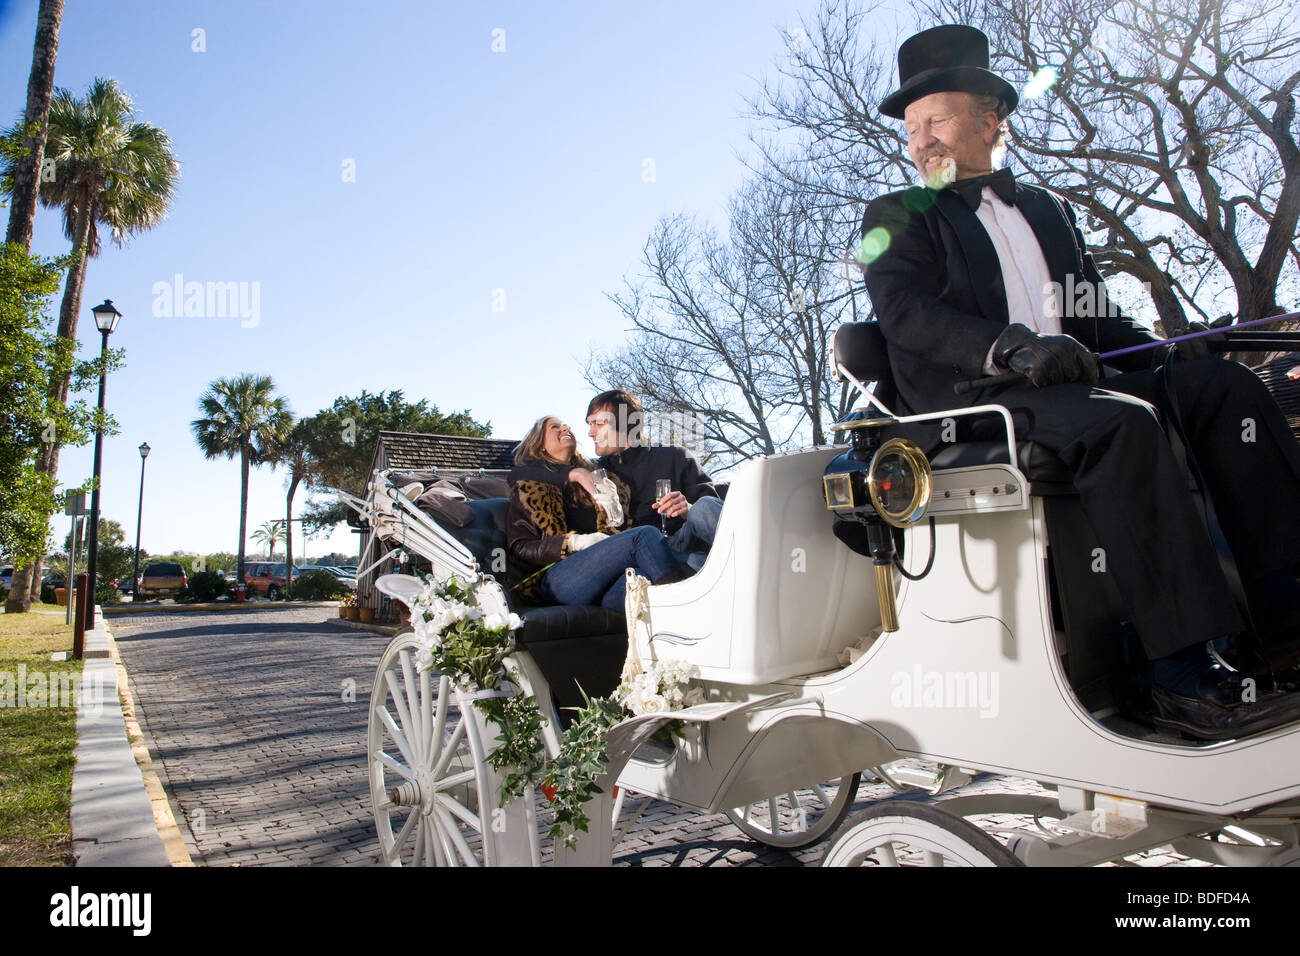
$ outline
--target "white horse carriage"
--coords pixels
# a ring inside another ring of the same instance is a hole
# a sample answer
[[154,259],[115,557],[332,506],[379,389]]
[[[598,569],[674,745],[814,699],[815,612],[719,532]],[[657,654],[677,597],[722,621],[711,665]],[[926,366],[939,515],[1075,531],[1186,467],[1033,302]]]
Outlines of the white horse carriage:
[[[824,856],[826,865],[1092,865],[1167,844],[1192,857],[1231,865],[1300,866],[1300,724],[1211,745],[1167,736],[1120,717],[1123,611],[1102,575],[1089,573],[1090,532],[1059,464],[1029,444],[1018,446],[1008,410],[989,405],[900,419],[869,394],[865,384],[887,374],[877,330],[866,323],[839,330],[833,367],[862,390],[867,403],[837,426],[849,443],[753,460],[736,471],[706,565],[686,581],[663,586],[633,580],[625,622],[580,621],[582,609],[521,610],[526,622],[508,665],[520,692],[533,695],[543,710],[545,748],[554,757],[560,743],[559,684],[575,680],[594,695],[610,691],[625,652],[644,663],[675,658],[697,666],[707,702],[669,714],[629,718],[609,732],[603,793],[586,806],[591,825],[574,851],[555,846],[555,863],[609,864],[624,795],[629,791],[707,813],[725,812],[751,837],[769,845],[802,848],[834,834]],[[416,670],[414,634],[396,636],[383,654],[370,699],[368,755],[372,801],[385,862],[395,865],[538,864],[543,843],[531,793],[500,807],[501,778],[486,761],[495,734],[445,676]],[[343,495],[370,523],[374,534],[431,562],[435,576],[482,581],[503,613],[510,599],[489,574],[491,547],[504,547],[503,501],[484,502],[480,539],[444,528],[406,498],[388,473],[380,472],[366,501]],[[896,790],[944,795],[983,773],[1036,779],[1051,796],[980,792],[926,801],[885,799],[846,822],[864,770]],[[928,461],[917,445],[887,435],[894,425],[981,415],[1006,430],[999,441],[956,443]],[[408,605],[422,583],[411,575],[384,575],[376,586]],[[644,746],[670,718],[684,721],[688,732],[671,747]],[[1015,814],[1023,825],[1004,832],[979,827],[965,818]]]

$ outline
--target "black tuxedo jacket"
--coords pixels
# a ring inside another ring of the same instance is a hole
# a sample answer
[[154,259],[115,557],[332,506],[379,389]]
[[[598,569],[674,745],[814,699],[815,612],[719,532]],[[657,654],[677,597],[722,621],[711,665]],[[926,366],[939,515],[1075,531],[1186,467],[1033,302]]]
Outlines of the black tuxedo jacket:
[[[987,399],[980,391],[954,395],[954,383],[984,375],[983,365],[993,343],[1010,321],[1000,262],[991,239],[975,213],[955,191],[917,187],[876,198],[868,206],[862,224],[864,258],[878,252],[865,268],[866,285],[887,347],[893,381],[885,386],[899,413],[917,413],[976,404]],[[1105,297],[1104,282],[1087,250],[1068,203],[1047,189],[1016,183],[1016,204],[1038,238],[1052,278],[1063,292],[1062,329],[1094,351],[1102,352],[1158,340],[1156,334],[1121,314]],[[1151,358],[1139,352],[1112,363],[1124,370],[1146,368]]]

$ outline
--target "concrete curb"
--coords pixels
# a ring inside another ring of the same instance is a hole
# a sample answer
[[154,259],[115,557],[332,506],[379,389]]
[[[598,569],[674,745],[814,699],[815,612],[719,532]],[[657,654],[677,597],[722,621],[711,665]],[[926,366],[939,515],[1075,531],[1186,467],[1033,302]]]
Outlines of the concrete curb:
[[339,601],[325,602],[262,602],[228,602],[197,604],[159,605],[148,604],[134,605],[129,603],[109,606],[100,608],[101,613],[107,617],[148,613],[178,613],[247,610],[268,611],[284,611],[316,607],[338,607]]
[[86,631],[80,703],[77,712],[77,741],[71,791],[72,847],[77,866],[139,866],[166,867],[173,863],[155,818],[155,810],[141,770],[128,742],[128,729],[118,688],[125,686],[125,675],[101,613],[96,615],[94,629]]

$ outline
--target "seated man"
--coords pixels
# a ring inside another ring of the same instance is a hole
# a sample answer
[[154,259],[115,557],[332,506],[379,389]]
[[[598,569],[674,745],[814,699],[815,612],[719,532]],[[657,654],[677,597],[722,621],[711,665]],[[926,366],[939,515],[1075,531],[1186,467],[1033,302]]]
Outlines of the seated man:
[[[602,392],[590,401],[587,413],[588,433],[595,443],[599,466],[608,470],[629,487],[631,496],[630,515],[632,526],[652,526],[664,530],[675,558],[695,571],[700,570],[712,545],[723,503],[709,477],[681,446],[651,446],[642,440],[643,407],[636,397],[623,389]],[[578,466],[563,474],[543,468],[525,465],[514,468],[509,477],[510,482],[529,480],[563,484],[569,481],[576,481],[594,495],[597,488],[592,470]],[[659,498],[655,487],[659,480],[670,480],[672,491]]]
[[[1171,446],[1161,429],[1161,417],[1179,420],[1238,564],[1256,629],[1267,644],[1286,645],[1300,635],[1300,450],[1261,380],[1244,366],[1192,352],[1163,377],[1148,367],[1151,351],[1123,355],[1122,373],[1100,381],[1097,353],[1160,341],[1152,333],[1108,305],[1103,283],[1067,203],[1053,193],[1019,182],[1006,170],[994,171],[1009,115],[1019,101],[1014,87],[988,69],[988,38],[972,27],[948,24],[913,36],[899,50],[900,88],[881,103],[881,112],[904,121],[910,158],[928,185],[875,198],[865,212],[859,258],[887,348],[899,412],[906,414],[995,402],[1011,409],[1019,439],[1039,442],[1065,463],[1152,666],[1156,725],[1208,740],[1252,734],[1300,718],[1300,695],[1255,695],[1215,655],[1229,637],[1247,630]],[[983,372],[1013,371],[1023,378],[956,397],[952,386]],[[1096,292],[1073,303],[1052,293],[1069,288]]]

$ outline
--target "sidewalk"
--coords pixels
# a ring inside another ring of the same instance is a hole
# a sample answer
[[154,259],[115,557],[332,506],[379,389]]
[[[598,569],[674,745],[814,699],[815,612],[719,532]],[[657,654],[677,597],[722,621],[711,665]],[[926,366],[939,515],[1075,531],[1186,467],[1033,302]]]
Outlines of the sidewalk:
[[[76,866],[164,866],[189,864],[161,787],[151,769],[144,773],[128,740],[128,730],[118,686],[126,687],[125,675],[103,617],[97,608],[94,630],[86,630],[82,682],[82,695],[77,714],[77,742],[71,792],[71,822]],[[149,759],[144,750],[143,763]]]

